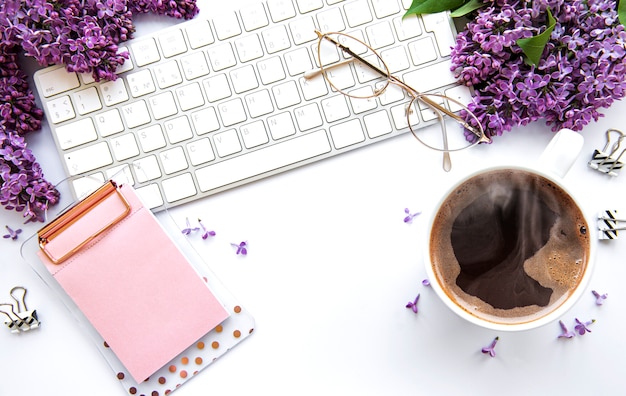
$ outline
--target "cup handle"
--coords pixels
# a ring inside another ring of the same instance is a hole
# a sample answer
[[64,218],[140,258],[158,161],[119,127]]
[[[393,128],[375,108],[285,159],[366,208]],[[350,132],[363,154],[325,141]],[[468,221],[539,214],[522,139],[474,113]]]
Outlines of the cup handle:
[[581,151],[584,141],[583,136],[578,132],[564,128],[557,132],[539,158],[539,168],[547,172],[554,174],[560,178],[564,178],[579,155]]

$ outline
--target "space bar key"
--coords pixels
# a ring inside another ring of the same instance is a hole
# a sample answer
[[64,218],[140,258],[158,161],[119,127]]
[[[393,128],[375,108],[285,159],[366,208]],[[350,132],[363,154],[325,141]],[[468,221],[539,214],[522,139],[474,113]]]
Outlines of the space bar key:
[[331,150],[330,144],[324,130],[314,132],[236,157],[199,169],[195,172],[200,190],[204,192],[234,183],[302,161],[327,153]]

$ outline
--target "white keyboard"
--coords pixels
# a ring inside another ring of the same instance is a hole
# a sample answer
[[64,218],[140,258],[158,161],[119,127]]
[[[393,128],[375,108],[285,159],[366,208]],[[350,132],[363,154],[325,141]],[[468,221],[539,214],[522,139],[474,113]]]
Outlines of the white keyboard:
[[157,210],[187,202],[255,180],[379,141],[408,131],[405,112],[408,95],[395,87],[373,101],[354,100],[332,91],[322,77],[304,80],[303,73],[316,67],[317,37],[313,30],[357,33],[381,54],[394,74],[420,91],[445,94],[467,103],[470,94],[467,88],[459,85],[450,70],[450,51],[455,39],[454,27],[446,13],[402,18],[411,0],[267,0],[241,10],[203,20],[198,18],[122,44],[131,56],[118,71],[119,78],[113,82],[94,82],[90,76],[66,72],[64,68],[55,65],[35,73],[35,84],[67,173],[77,198],[91,191],[94,178],[103,181],[110,178],[133,185],[149,207]]

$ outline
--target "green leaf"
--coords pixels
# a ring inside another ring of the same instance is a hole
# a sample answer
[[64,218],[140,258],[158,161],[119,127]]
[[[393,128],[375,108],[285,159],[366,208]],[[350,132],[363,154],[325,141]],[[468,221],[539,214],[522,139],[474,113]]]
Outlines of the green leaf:
[[620,0],[618,4],[618,19],[623,26],[626,21],[626,2]]
[[546,45],[550,38],[551,34],[554,29],[556,22],[549,8],[547,8],[548,24],[545,31],[538,35],[533,37],[518,39],[516,43],[523,51],[526,56],[526,63],[537,66],[541,58],[541,56]]
[[478,9],[486,5],[486,4],[479,0],[470,0],[465,2],[462,6],[454,10],[451,14],[452,17],[461,17],[466,15],[473,11]]
[[416,14],[420,14],[435,13],[455,9],[462,5],[462,4],[468,0],[413,0],[411,7],[407,11],[405,15]]

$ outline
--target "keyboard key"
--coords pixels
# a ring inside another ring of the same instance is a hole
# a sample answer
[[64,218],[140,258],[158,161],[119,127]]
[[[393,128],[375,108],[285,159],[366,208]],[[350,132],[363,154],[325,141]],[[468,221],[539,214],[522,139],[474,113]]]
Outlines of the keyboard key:
[[301,99],[298,91],[296,83],[293,81],[289,81],[278,85],[277,85],[272,88],[272,92],[278,109],[283,109],[300,103]]
[[132,96],[136,98],[153,92],[157,89],[153,81],[150,71],[146,69],[135,73],[129,74],[127,77],[127,81],[129,85],[129,89]]
[[122,78],[118,78],[117,80],[113,81],[108,81],[101,84],[100,87],[102,91],[104,101],[106,106],[112,106],[123,102],[129,99],[128,93],[126,87]]
[[[359,114],[375,109],[377,106],[377,102],[374,97],[364,98],[361,97],[359,98],[350,97],[349,100],[354,114]],[[367,95],[371,93],[373,95],[372,87],[366,86],[357,91],[352,91],[356,96]]]
[[186,144],[187,151],[191,164],[195,166],[214,160],[215,156],[213,152],[209,138],[203,138],[196,141]]
[[220,133],[215,134],[213,137],[218,156],[225,157],[241,151],[242,149],[237,133],[235,129],[231,129]]
[[[456,100],[463,104],[469,104],[472,100],[472,95],[469,87],[464,85],[460,85],[446,90],[445,93],[446,96]],[[454,102],[447,101],[448,105],[447,107],[454,112],[460,111],[463,108]]]
[[392,29],[388,22],[385,21],[380,23],[368,26],[366,29],[366,33],[369,40],[369,43],[372,48],[377,49],[388,46],[394,44],[395,41]]
[[237,63],[236,59],[231,46],[229,43],[225,43],[225,44],[213,46],[209,48],[208,52],[209,60],[212,66],[215,71],[219,71],[236,65]]
[[165,198],[169,203],[173,202],[196,195],[197,191],[192,177],[190,173],[184,173],[184,174],[163,180],[161,186],[162,184],[163,191]]
[[204,167],[195,172],[199,187],[201,191],[208,191],[247,179],[256,176],[327,153],[331,150],[325,131],[321,130],[311,133],[251,152],[245,155]]
[[374,9],[375,14],[377,18],[381,19],[390,15],[396,14],[401,11],[396,0],[372,0],[372,5]]
[[294,113],[298,127],[302,132],[307,131],[313,129],[322,125],[323,121],[317,103],[312,103],[295,109]]
[[60,126],[56,130],[56,134],[59,146],[64,150],[78,146],[82,144],[96,140],[98,136],[96,132],[95,127],[91,118],[85,118],[74,122]]
[[207,20],[195,22],[186,27],[185,29],[189,43],[191,48],[196,49],[213,43],[214,39],[209,22]]
[[136,160],[132,163],[136,178],[139,183],[143,183],[147,181],[157,179],[162,176],[161,169],[158,163],[155,155],[149,155],[149,156]]
[[422,32],[419,21],[417,15],[411,15],[404,17],[398,17],[393,19],[394,27],[399,40],[404,41],[408,39],[416,37],[422,34]]
[[273,22],[280,22],[293,17],[297,14],[291,0],[268,0],[267,3],[271,18]]
[[456,45],[456,38],[451,28],[451,21],[446,12],[439,12],[441,13],[429,14],[422,14],[422,19],[424,23],[425,30],[434,34],[439,51],[442,57],[450,56],[451,52],[451,48]]
[[175,101],[173,95],[170,91],[165,91],[165,92],[151,97],[148,101],[154,117],[157,120],[165,118],[175,114],[178,112]]
[[246,36],[235,41],[235,47],[238,55],[241,62],[247,62],[256,59],[261,58],[264,54],[258,35],[252,34],[253,35]]
[[278,56],[262,60],[257,63],[257,69],[262,83],[266,85],[282,80],[286,77],[281,60]]
[[205,58],[204,54],[201,52],[196,52],[189,55],[182,57],[180,61],[183,72],[187,80],[192,80],[199,77],[209,74],[209,67]]
[[163,168],[165,174],[168,175],[188,168],[187,161],[182,147],[178,146],[171,149],[160,152],[159,155]]
[[269,140],[263,121],[257,121],[250,124],[243,125],[240,129],[241,134],[245,147],[249,149],[265,144],[269,142]]
[[400,71],[408,69],[411,65],[404,46],[396,47],[381,51],[380,54],[383,60],[389,69],[390,73],[394,74]]
[[64,160],[70,176],[81,174],[111,164],[113,160],[107,144],[106,142],[101,142],[93,145],[64,154]]
[[181,54],[187,51],[187,46],[184,39],[182,32],[177,29],[173,29],[175,30],[170,30],[165,33],[158,36],[159,43],[164,57],[168,58],[177,55]]
[[117,166],[106,170],[106,176],[107,180],[112,180],[120,185],[127,184],[133,186],[135,183],[130,168],[128,164],[122,164],[124,165]]
[[122,107],[122,113],[126,122],[126,125],[130,128],[134,128],[138,126],[144,125],[150,122],[151,118],[147,107],[145,101],[139,99],[139,101],[131,103]]
[[246,104],[250,117],[254,118],[262,116],[270,113],[274,111],[274,107],[273,107],[269,92],[266,90],[261,90],[245,96],[244,100]]
[[323,0],[296,0],[299,12],[304,14],[305,13],[313,11],[322,8],[324,5]]
[[98,95],[97,91],[95,87],[91,87],[74,93],[73,96],[75,107],[80,115],[86,114],[102,109],[102,104]]
[[243,104],[240,98],[238,98],[225,102],[218,105],[218,112],[222,121],[222,124],[226,127],[245,121],[247,117],[244,109]]
[[437,53],[435,47],[433,43],[432,38],[426,37],[421,39],[414,41],[408,44],[409,51],[413,64],[420,65],[437,59]]
[[78,78],[76,73],[68,73],[63,66],[55,69],[36,72],[36,78],[40,86],[40,91],[43,92],[43,97],[50,97],[77,87],[80,85]]
[[264,7],[262,3],[253,3],[240,10],[240,14],[245,30],[249,32],[266,26],[269,24],[268,18]]
[[363,142],[365,139],[364,133],[359,120],[357,118],[343,123],[332,126],[329,129],[334,145],[337,149],[341,149],[357,143]]
[[307,48],[303,47],[296,50],[288,52],[284,56],[285,63],[288,71],[291,76],[294,76],[309,71],[313,68],[309,53]]
[[148,39],[144,39],[131,45],[132,52],[135,58],[135,62],[139,67],[156,62],[160,60],[160,56],[154,39],[150,38]]
[[199,135],[205,134],[219,129],[220,127],[215,109],[213,107],[209,107],[193,113],[191,114],[192,122],[194,126],[196,133]]
[[345,24],[341,12],[339,8],[331,8],[327,10],[320,12],[316,15],[319,27],[322,32],[340,32],[345,30]]
[[267,122],[273,139],[276,140],[284,138],[292,135],[296,133],[296,131],[290,112],[284,112],[268,118]]
[[149,152],[166,146],[166,142],[160,125],[156,124],[138,131],[138,136],[141,147],[144,152]]
[[420,92],[425,92],[445,86],[456,83],[457,80],[453,73],[450,71],[451,61],[443,61],[443,62],[421,68],[404,74],[404,80],[406,83]]
[[155,74],[155,79],[158,85],[161,89],[167,88],[181,83],[183,81],[178,65],[176,61],[169,61],[158,65],[153,69]]
[[374,113],[368,114],[363,117],[363,119],[367,133],[370,138],[374,138],[385,135],[391,133],[393,129],[387,113],[385,110],[381,110]]
[[194,83],[175,89],[177,99],[179,104],[182,111],[185,111],[196,108],[203,105],[205,103],[202,94],[200,86],[198,83]]
[[139,150],[134,136],[131,132],[123,135],[117,136],[110,140],[110,145],[116,160],[121,161],[139,155]]
[[203,82],[204,91],[206,95],[209,102],[215,102],[228,97],[232,94],[227,78],[225,74],[220,74],[215,76],[207,78]]
[[373,20],[367,0],[357,0],[344,5],[345,14],[349,26],[354,27],[370,22]]
[[305,17],[294,20],[289,23],[289,27],[291,32],[294,43],[298,45],[311,41],[317,40],[319,38],[315,32],[316,28],[313,17]]
[[95,118],[97,128],[100,134],[100,136],[105,137],[124,131],[124,126],[119,112],[116,108],[108,111],[98,114]]
[[305,100],[311,100],[328,94],[328,91],[325,80],[320,74],[316,78],[300,78],[299,81]]
[[248,65],[243,67],[233,70],[229,72],[234,91],[239,94],[240,93],[248,91],[258,87],[259,86],[254,69],[252,65]]
[[288,34],[285,26],[281,25],[262,31],[262,36],[267,52],[271,54],[281,51],[290,47],[291,46]]
[[175,144],[193,137],[193,132],[186,116],[183,116],[175,118],[169,120],[164,123],[164,129],[167,135],[170,144]]
[[74,118],[76,115],[70,97],[66,95],[52,100],[47,103],[47,115],[51,122],[56,124]]
[[214,16],[213,21],[217,38],[220,40],[225,40],[232,37],[236,36],[242,33],[240,25],[237,17],[235,12],[226,12]]
[[336,95],[330,98],[322,100],[321,105],[327,122],[332,122],[349,117],[351,114],[346,101],[346,97],[343,95]]

